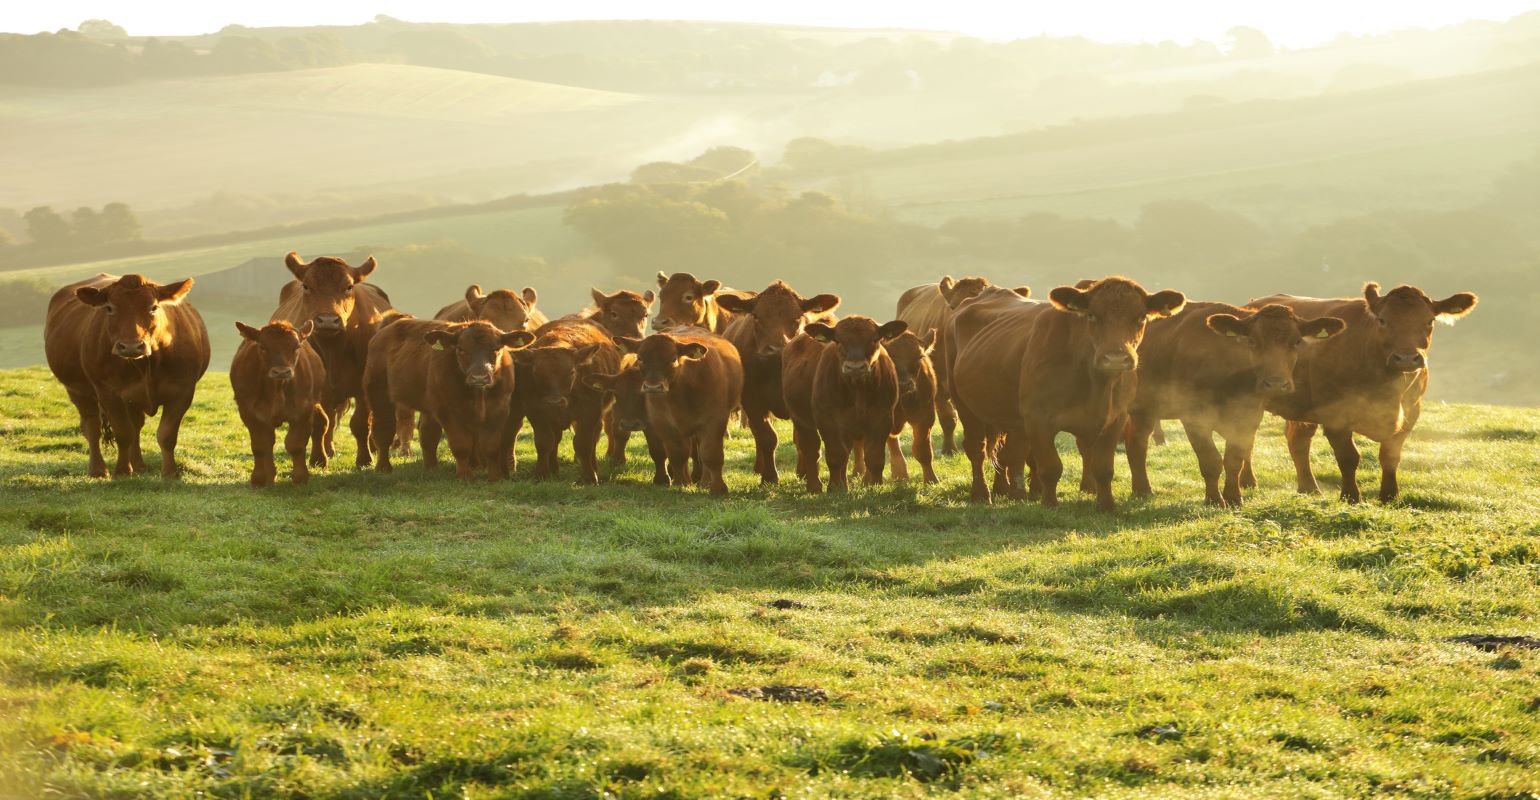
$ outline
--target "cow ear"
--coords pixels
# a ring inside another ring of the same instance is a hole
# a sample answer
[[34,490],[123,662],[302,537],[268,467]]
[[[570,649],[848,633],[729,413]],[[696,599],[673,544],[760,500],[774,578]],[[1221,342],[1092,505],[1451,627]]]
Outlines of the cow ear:
[[702,283],[700,289],[701,296],[707,296],[715,294],[721,287],[720,281],[714,279],[710,279]]
[[752,313],[758,296],[746,296],[731,294],[718,296],[717,301],[719,307],[733,313],[748,314]]
[[1471,311],[1477,305],[1478,297],[1471,293],[1457,293],[1445,299],[1434,302],[1433,306],[1435,314],[1440,321],[1450,324]]
[[424,340],[435,350],[442,350],[446,347],[455,344],[457,337],[457,332],[449,330],[430,330],[424,334]]
[[821,343],[827,344],[833,341],[835,333],[834,328],[828,325],[821,323],[811,323],[806,326],[804,330],[808,336]]
[[584,384],[589,388],[601,392],[610,390],[615,379],[620,376],[598,373],[593,373],[586,376],[582,379]]
[[1066,286],[1060,286],[1051,291],[1049,297],[1050,302],[1058,309],[1079,314],[1084,314],[1088,312],[1090,299],[1088,293],[1079,288]]
[[1180,312],[1187,302],[1184,293],[1172,290],[1163,290],[1147,297],[1146,302],[1147,315],[1153,317],[1168,317]]
[[78,300],[89,306],[99,306],[103,305],[108,301],[107,292],[99,288],[86,286],[78,288],[75,293]]
[[938,333],[938,329],[932,328],[923,335],[917,338],[923,351],[928,354],[934,349]]
[[622,353],[637,353],[643,340],[635,337],[621,336],[617,336],[613,338],[616,345]]
[[513,350],[524,349],[534,342],[536,337],[533,334],[526,331],[512,331],[514,332],[505,333],[500,337],[500,341],[503,346]]
[[155,287],[155,295],[158,302],[166,304],[175,304],[180,302],[190,290],[194,282],[193,278],[187,278],[180,281]]
[[802,309],[804,313],[821,314],[831,312],[840,305],[841,299],[837,295],[825,293],[802,301]]
[[594,343],[575,350],[574,355],[575,362],[581,365],[585,365],[591,362],[599,350],[600,344]]
[[252,341],[257,341],[260,335],[260,330],[237,320],[234,324],[239,333],[244,339]]
[[1363,288],[1363,296],[1371,311],[1377,313],[1383,301],[1383,297],[1380,293],[1380,285],[1376,282],[1367,282]]
[[1325,340],[1343,331],[1346,327],[1345,321],[1334,317],[1325,317],[1303,322],[1300,325],[1301,336],[1307,342]]
[[1243,338],[1247,336],[1246,326],[1240,318],[1226,313],[1217,313],[1208,317],[1205,322],[1208,328],[1217,333],[1228,337]]
[[309,265],[302,261],[296,252],[292,251],[285,256],[285,263],[290,272],[297,278],[302,279]]
[[649,307],[654,301],[656,297],[655,293],[650,288],[643,293],[642,298]]
[[522,291],[522,298],[528,308],[532,309],[537,301],[538,296],[536,290],[532,287],[526,286]]
[[706,357],[709,351],[706,345],[696,342],[681,343],[678,347],[678,352],[682,358],[690,360],[698,360]]
[[660,289],[665,287],[668,281],[668,277],[662,271],[658,271],[656,275],[656,280]]
[[1019,286],[1012,289],[1014,293],[1023,298],[1031,298],[1031,289],[1027,286]]
[[908,323],[902,320],[893,320],[878,327],[878,337],[883,342],[889,342],[905,333],[908,329]]
[[298,327],[295,330],[302,342],[306,339],[311,336],[314,330],[314,323],[312,319],[308,319]]
[[949,301],[955,288],[955,281],[950,274],[942,277],[938,284],[938,290],[945,300]]
[[466,290],[464,298],[468,305],[474,307],[476,302],[484,298],[484,294],[479,284],[471,284]]
[[596,288],[591,287],[591,298],[596,307],[601,308],[605,306],[609,298]]
[[351,268],[354,283],[360,283],[376,269],[377,265],[376,259],[371,255],[361,264],[356,267]]

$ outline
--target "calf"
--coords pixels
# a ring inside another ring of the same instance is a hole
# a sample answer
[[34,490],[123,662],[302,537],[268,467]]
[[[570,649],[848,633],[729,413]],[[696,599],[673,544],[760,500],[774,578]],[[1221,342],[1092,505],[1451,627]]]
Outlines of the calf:
[[[937,336],[943,338],[947,322],[953,310],[990,287],[989,281],[982,277],[967,277],[956,281],[949,275],[943,277],[938,283],[915,286],[903,293],[897,303],[896,318],[908,322],[910,331],[919,336],[935,330]],[[954,432],[956,427],[956,414],[947,388],[945,365],[938,361],[933,365],[937,376],[936,413],[940,420],[942,431],[942,455],[955,454]]]
[[938,482],[933,469],[931,430],[935,422],[938,408],[936,396],[938,382],[931,357],[935,346],[936,330],[932,330],[918,337],[910,330],[883,345],[894,364],[898,380],[899,396],[892,435],[888,440],[888,449],[894,480],[907,480],[909,472],[897,437],[907,423],[912,433],[911,453],[921,467],[924,483],[931,484]]
[[[624,354],[620,363],[620,373],[614,374],[590,373],[586,379],[590,387],[598,391],[606,392],[614,399],[607,417],[616,432],[628,438],[633,433],[643,433],[654,467],[653,484],[667,487],[670,482],[667,470],[667,453],[661,441],[653,431],[648,421],[647,396],[642,390],[642,372],[636,365],[636,357],[632,354]],[[696,459],[691,478],[698,481],[700,476],[699,460]]]
[[660,288],[657,296],[658,312],[653,324],[655,331],[682,326],[699,327],[721,335],[733,318],[733,314],[720,306],[717,300],[719,294],[746,297],[750,295],[723,287],[717,280],[698,281],[691,273],[676,273],[669,277],[660,271],[656,277]]
[[312,440],[324,467],[324,437],[329,421],[322,403],[326,380],[325,369],[319,356],[307,342],[313,331],[313,322],[307,321],[296,327],[286,322],[273,322],[259,329],[240,322],[234,324],[243,339],[233,358],[229,375],[239,415],[248,430],[254,463],[249,483],[258,487],[272,485],[277,474],[274,456],[276,428],[287,423],[285,448],[291,459],[293,484],[305,484],[310,479],[305,450]]
[[377,470],[391,472],[390,450],[398,409],[405,406],[433,419],[437,428],[423,430],[424,466],[436,467],[437,431],[442,428],[456,462],[456,477],[471,478],[475,465],[485,465],[490,480],[506,478],[511,464],[515,430],[509,423],[510,402],[515,386],[515,369],[509,352],[528,345],[535,337],[526,331],[505,332],[486,322],[450,323],[437,320],[403,320],[386,327],[371,342],[364,378],[369,408],[374,418],[371,434],[378,457]]
[[[1352,435],[1361,434],[1380,444],[1381,502],[1393,501],[1399,494],[1398,469],[1404,444],[1420,416],[1421,402],[1429,381],[1428,355],[1435,321],[1454,322],[1477,306],[1477,295],[1460,293],[1435,301],[1419,288],[1403,285],[1383,295],[1377,283],[1367,283],[1360,299],[1318,299],[1279,294],[1251,301],[1251,306],[1274,303],[1287,306],[1302,318],[1336,317],[1347,323],[1343,332],[1302,353],[1293,373],[1294,391],[1270,397],[1266,409],[1287,420],[1286,435],[1300,493],[1319,492],[1309,461],[1310,444],[1317,427],[1323,427],[1341,472],[1341,498],[1353,504],[1361,500],[1356,474],[1360,457]],[[1248,467],[1242,481],[1252,482]]]
[[1044,506],[1057,506],[1057,484],[1062,474],[1062,462],[1053,443],[1058,431],[1069,431],[1075,437],[1100,510],[1111,511],[1115,507],[1111,490],[1116,444],[1121,439],[1137,388],[1138,353],[1149,318],[1174,315],[1185,305],[1185,295],[1170,289],[1152,294],[1127,278],[1108,277],[1082,289],[1064,285],[1050,292],[1050,303],[1031,309],[1025,333],[1017,396],[1028,459]]
[[701,329],[677,328],[665,333],[656,333],[644,339],[622,338],[617,341],[623,348],[636,355],[636,370],[641,374],[640,392],[645,396],[648,429],[667,454],[669,479],[677,486],[689,483],[688,459],[693,455],[701,469],[700,481],[709,485],[712,494],[725,494],[729,491],[723,477],[724,445],[729,418],[738,406],[743,384],[743,368],[736,349],[724,338]]
[[832,312],[840,304],[840,297],[825,293],[805,300],[785,283],[778,280],[758,294],[745,296],[719,295],[718,302],[721,307],[736,315],[724,334],[737,350],[743,363],[744,375],[741,409],[755,439],[756,455],[754,471],[760,475],[762,483],[776,483],[779,477],[775,461],[778,438],[770,421],[772,415],[785,419],[790,417],[782,387],[782,352],[809,322],[832,319]]
[[[586,309],[561,318],[560,322],[586,321],[597,325],[611,337],[621,336],[642,337],[647,323],[648,314],[655,297],[651,289],[641,294],[623,289],[607,296],[594,287],[590,293],[594,304]],[[537,335],[542,331],[536,329]]]
[[564,432],[570,427],[574,430],[573,445],[581,483],[597,483],[597,442],[612,398],[583,379],[593,373],[614,374],[619,370],[620,354],[609,333],[597,324],[585,319],[560,319],[544,325],[532,346],[514,353],[520,374],[514,405],[515,434],[527,415],[533,429],[537,455],[535,478],[540,479],[554,477],[558,472],[557,452]]
[[[1303,322],[1286,306],[1269,305],[1260,309],[1245,309],[1221,303],[1189,302],[1181,314],[1151,321],[1139,350],[1138,384],[1125,437],[1134,495],[1148,495],[1151,491],[1146,465],[1150,435],[1163,419],[1180,419],[1194,450],[1205,485],[1205,499],[1208,504],[1238,506],[1242,503],[1240,471],[1250,456],[1267,399],[1294,391],[1293,372],[1299,357],[1344,329],[1342,320],[1328,316]],[[1216,432],[1226,440],[1222,458],[1212,438]],[[1222,492],[1218,483],[1222,471],[1225,480]]]
[[884,467],[884,448],[894,428],[899,392],[897,371],[883,344],[906,332],[907,323],[895,320],[879,326],[873,319],[859,315],[841,319],[837,324],[813,323],[786,347],[784,366],[785,401],[792,418],[798,457],[798,474],[804,478],[809,492],[822,492],[817,462],[820,440],[825,452],[830,491],[846,491],[850,452],[855,447],[863,448],[865,484],[881,484]]
[[175,453],[181,422],[192,402],[197,384],[208,367],[210,356],[209,338],[202,317],[185,298],[194,281],[190,278],[161,286],[135,273],[120,277],[103,274],[62,287],[50,300],[44,328],[45,359],[79,412],[81,429],[89,448],[88,475],[104,478],[108,471],[100,449],[105,436],[113,436],[118,450],[115,477],[147,471],[139,441],[146,416],[162,412],[156,437],[162,453],[161,477],[172,478],[179,474]]

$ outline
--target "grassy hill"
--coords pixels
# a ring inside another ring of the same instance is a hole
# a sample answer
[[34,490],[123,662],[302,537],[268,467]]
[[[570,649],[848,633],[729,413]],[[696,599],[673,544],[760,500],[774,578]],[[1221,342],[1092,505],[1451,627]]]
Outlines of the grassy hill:
[[[182,434],[185,481],[90,482],[71,407],[44,369],[0,372],[0,723],[0,796],[512,797],[923,796],[953,789],[963,797],[1350,796],[1526,797],[1540,790],[1536,651],[1485,652],[1447,638],[1470,633],[1533,634],[1540,614],[1540,464],[1533,458],[1540,411],[1440,404],[1428,410],[1403,462],[1405,499],[1390,507],[1297,496],[1276,424],[1258,449],[1260,489],[1240,511],[1204,508],[1192,454],[1178,437],[1151,457],[1157,496],[1102,517],[1082,498],[1052,511],[1033,505],[967,506],[964,461],[944,461],[940,486],[887,485],[841,497],[808,497],[790,483],[764,490],[750,480],[751,440],[737,429],[729,446],[729,500],[651,487],[641,448],[599,487],[531,483],[527,436],[515,482],[462,484],[409,463],[388,477],[336,467],[307,486],[255,491],[244,485],[251,459],[222,374],[209,374]],[[754,699],[756,688],[783,684],[814,688],[806,703]],[[1329,455],[1317,447],[1317,469],[1334,477]]]

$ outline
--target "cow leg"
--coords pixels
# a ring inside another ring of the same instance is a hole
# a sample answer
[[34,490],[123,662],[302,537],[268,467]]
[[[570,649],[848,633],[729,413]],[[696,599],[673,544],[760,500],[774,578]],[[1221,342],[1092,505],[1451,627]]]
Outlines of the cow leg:
[[970,424],[965,420],[962,439],[962,450],[969,459],[972,473],[972,485],[970,497],[972,503],[991,503],[991,492],[985,478],[984,465],[987,453],[987,438],[983,433],[981,425]]
[[114,435],[117,454],[114,477],[130,476],[134,474],[133,457],[133,447],[140,434],[140,429],[134,425],[133,417],[126,405],[120,398],[99,393],[101,411]]
[[821,442],[818,431],[813,427],[794,421],[794,441],[797,451],[797,474],[804,479],[808,492],[816,494],[824,490],[820,479],[818,461]]
[[255,487],[264,487],[272,484],[276,475],[276,466],[274,462],[274,450],[276,438],[276,428],[264,420],[243,420],[248,428],[253,465],[249,483]]
[[920,465],[923,477],[923,482],[927,484],[934,484],[938,482],[933,466],[933,445],[931,436],[932,424],[922,421],[918,423],[911,422],[911,453]]
[[554,456],[560,441],[560,429],[549,423],[532,420],[532,435],[536,450],[536,465],[533,478],[540,480],[554,477],[557,473]]
[[329,461],[325,445],[325,438],[332,426],[331,421],[322,404],[316,403],[310,414],[310,434],[311,438],[309,462],[309,467],[323,468],[327,466]]
[[1399,496],[1398,469],[1406,437],[1405,433],[1392,436],[1381,443],[1379,460],[1382,472],[1379,499],[1385,503],[1392,502]]
[[[180,469],[175,457],[181,423],[193,400],[193,394],[190,390],[185,396],[179,396],[170,400],[162,407],[157,432],[157,440],[162,456],[161,473],[162,479],[174,479],[180,476]],[[138,436],[135,435],[135,447],[138,448]],[[142,454],[140,460],[142,464]]]
[[888,443],[890,423],[869,428],[862,442],[864,454],[863,486],[881,485],[884,481],[886,455],[885,450]]
[[[466,480],[473,478],[477,443],[474,428],[462,422],[456,421],[443,426],[445,437],[456,463],[456,478]],[[382,452],[380,456],[382,462],[387,456]]]
[[1090,474],[1095,487],[1098,510],[1105,512],[1115,511],[1115,505],[1112,489],[1115,471],[1116,448],[1126,425],[1126,419],[1124,424],[1112,426],[1088,443],[1085,467]]
[[[410,413],[409,409],[396,407],[392,402],[385,387],[381,386],[379,391],[372,392],[368,405],[372,408],[375,418],[370,434],[373,448],[379,456],[374,466],[378,472],[387,473],[393,471],[392,458],[392,449],[396,434],[396,428],[403,416],[402,412]],[[360,445],[360,457],[367,458],[370,447],[366,445]],[[431,415],[425,413],[422,416],[425,422]],[[356,412],[352,420],[356,424],[358,417]],[[362,461],[359,465],[366,465],[368,461]]]
[[[136,435],[131,442],[130,456],[133,469],[136,474],[141,474],[148,471],[142,450],[142,436]],[[146,418],[145,412],[130,404],[129,411],[132,418],[132,426],[135,430],[142,431]]]
[[725,440],[729,421],[725,417],[711,425],[698,443],[697,463],[704,462],[704,466],[702,478],[704,483],[708,484],[713,495],[727,495],[729,491],[724,478],[725,456]]
[[412,432],[415,426],[414,412],[407,408],[398,408],[395,428],[396,434],[393,440],[393,446],[396,450],[396,454],[404,458],[410,457],[412,453]]
[[1076,436],[1075,440],[1077,449],[1081,457],[1082,465],[1079,488],[1082,493],[1096,494],[1098,490],[1094,479],[1093,472],[1090,462],[1091,458],[1090,451],[1091,443],[1084,442],[1080,437]]
[[667,455],[667,468],[670,481],[673,485],[682,488],[690,485],[688,464],[689,460],[690,444],[688,440],[676,435],[668,438],[664,443]]
[[436,418],[430,413],[424,413],[419,416],[418,427],[419,448],[424,469],[433,470],[439,466],[439,459],[438,455],[439,445],[443,437],[443,429]]
[[[290,422],[285,437],[285,448],[291,460],[291,482],[296,485],[309,483],[309,472],[306,462],[306,448],[311,436],[312,416],[301,412],[298,418]],[[276,467],[273,474],[276,476]]]
[[994,471],[991,489],[993,496],[1008,496],[1010,481],[1009,468],[1002,459],[1009,436],[1004,433],[995,433],[987,441],[987,453],[990,464]]
[[670,482],[666,468],[667,452],[660,438],[650,428],[643,431],[650,456],[654,464],[654,471],[653,484],[659,486],[668,486]]
[[506,456],[506,475],[513,475],[517,467],[517,454],[516,449],[517,441],[524,423],[524,418],[522,414],[511,411],[507,416],[504,423],[504,436],[503,451]]
[[601,414],[581,417],[575,421],[573,439],[575,460],[579,466],[579,481],[585,484],[598,484],[597,467],[597,445],[602,432]]
[[487,464],[491,481],[507,479],[516,467],[514,449],[517,433],[511,426],[509,417],[505,416],[496,422],[496,427],[487,434],[490,445],[490,451],[487,455]]
[[760,474],[761,483],[778,483],[778,473],[775,459],[778,437],[770,422],[768,413],[761,415],[750,415],[748,421],[755,440],[756,450],[756,471]]
[[[371,466],[371,458],[369,441],[371,422],[371,414],[365,402],[354,403],[354,408],[350,420],[350,429],[353,435],[357,449],[355,460],[355,467],[360,468]],[[388,449],[393,440],[393,436],[384,440],[386,446],[381,449],[382,456]]]
[[1352,429],[1338,429],[1326,428],[1325,434],[1336,458],[1341,475],[1340,498],[1350,503],[1359,503],[1361,498],[1355,474],[1361,458],[1353,438]]
[[1025,500],[1028,496],[1023,480],[1025,463],[1027,458],[1026,438],[1021,435],[1005,435],[996,454],[997,468],[997,476],[1005,476],[1006,482],[1002,493],[1014,500]]
[[[942,456],[951,456],[957,454],[957,448],[954,442],[954,432],[957,426],[957,416],[950,399],[938,394],[935,405],[936,414],[941,430]],[[916,431],[916,440],[918,440],[918,431]]]
[[1249,463],[1255,440],[1255,428],[1248,434],[1243,432],[1233,436],[1226,436],[1224,459],[1225,482],[1222,495],[1227,505],[1238,508],[1243,504],[1242,487],[1242,474],[1245,467]]
[[606,460],[612,469],[622,467],[626,462],[626,448],[629,442],[630,432],[622,430],[614,422],[612,410],[608,409],[603,413],[602,422],[607,445]]
[[844,436],[829,432],[822,431],[826,466],[829,473],[828,492],[847,492],[851,443]]
[[79,415],[81,432],[87,442],[89,455],[88,468],[88,476],[95,478],[106,477],[107,471],[101,448],[102,428],[102,412],[94,395],[85,392],[67,388],[67,393],[71,401],[75,406]]
[[1147,470],[1148,452],[1152,431],[1159,429],[1159,421],[1142,414],[1131,414],[1125,430],[1125,442],[1126,456],[1131,475],[1132,494],[1137,497],[1151,496],[1152,492]]
[[1063,471],[1063,463],[1054,445],[1054,431],[1046,425],[1029,423],[1025,434],[1035,475],[1041,487],[1041,502],[1046,507],[1058,506],[1057,487]]
[[1198,461],[1200,474],[1204,482],[1205,490],[1205,500],[1206,504],[1223,506],[1227,503],[1219,491],[1219,479],[1223,472],[1224,460],[1214,442],[1212,429],[1201,426],[1194,422],[1183,419],[1182,423],[1187,437]]
[[[866,451],[861,440],[851,443],[850,449],[851,459],[850,457],[851,465],[848,478],[860,478],[866,476]],[[883,439],[886,440],[886,432],[884,432]]]
[[1249,456],[1241,468],[1239,478],[1239,487],[1245,490],[1254,489],[1257,484],[1254,474],[1251,460]]
[[[888,458],[892,466],[892,476],[894,481],[904,482],[909,479],[907,464],[904,457],[898,435],[885,436]],[[915,433],[915,441],[918,442],[918,433]]]
[[1164,433],[1163,429],[1158,420],[1153,423],[1152,434],[1153,443],[1157,446],[1163,446],[1167,443],[1167,439]]
[[1310,445],[1317,428],[1316,424],[1291,421],[1287,421],[1285,433],[1291,458],[1295,467],[1298,493],[1318,494],[1320,490],[1313,474],[1310,462]]

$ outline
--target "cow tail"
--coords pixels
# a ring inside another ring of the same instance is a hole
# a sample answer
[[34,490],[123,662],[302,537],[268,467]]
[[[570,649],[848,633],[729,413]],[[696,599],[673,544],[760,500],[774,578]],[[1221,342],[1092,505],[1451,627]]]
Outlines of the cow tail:
[[106,415],[99,413],[100,427],[100,443],[103,448],[115,448],[116,444],[116,437],[110,421]]

